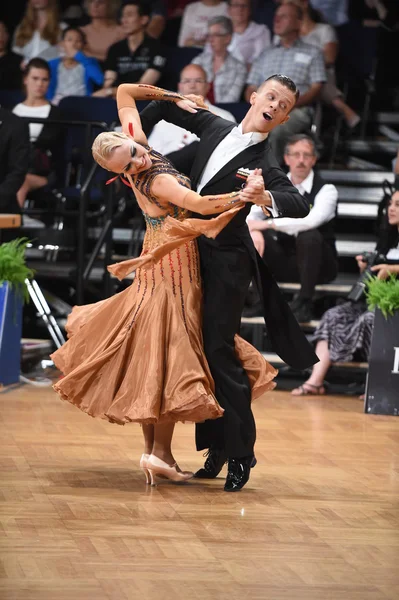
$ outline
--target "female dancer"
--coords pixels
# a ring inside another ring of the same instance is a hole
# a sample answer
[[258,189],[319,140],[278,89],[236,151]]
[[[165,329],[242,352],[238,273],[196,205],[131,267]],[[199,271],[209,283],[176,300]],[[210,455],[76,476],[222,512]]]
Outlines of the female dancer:
[[[176,101],[180,107],[190,111],[196,110],[194,103],[180,95],[140,84],[124,84],[118,87],[117,100],[122,125],[131,135],[113,132],[102,133],[95,139],[92,150],[94,158],[102,166],[119,174],[122,180],[128,179],[145,218],[147,230],[141,257],[108,267],[120,280],[136,269],[135,281],[129,288],[111,298],[89,306],[75,307],[67,325],[70,340],[52,356],[55,363],[66,376],[54,386],[61,396],[92,416],[98,416],[117,423],[138,422],[142,424],[144,437],[144,451],[140,463],[146,474],[147,482],[154,483],[156,474],[179,482],[188,479],[194,474],[180,471],[172,454],[171,443],[175,421],[200,421],[219,417],[224,413],[213,394],[213,381],[203,352],[201,326],[201,287],[198,253],[195,238],[202,234],[214,238],[241,207],[239,192],[217,196],[201,196],[190,189],[190,181],[175,170],[169,161],[148,147],[134,99],[158,98]],[[237,337],[236,348],[252,383],[253,398],[274,387],[273,379],[277,373],[251,345]],[[191,219],[189,210],[204,214],[223,213],[209,220]]]

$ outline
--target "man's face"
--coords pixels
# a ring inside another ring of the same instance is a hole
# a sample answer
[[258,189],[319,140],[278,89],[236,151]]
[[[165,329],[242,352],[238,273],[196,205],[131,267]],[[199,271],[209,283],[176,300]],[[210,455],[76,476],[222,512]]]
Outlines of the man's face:
[[393,195],[389,203],[388,208],[388,220],[390,225],[394,225],[398,227],[399,227],[399,191],[396,191]]
[[235,25],[237,24],[247,23],[250,21],[251,11],[251,4],[250,0],[231,0],[231,2],[229,5],[229,16],[232,20]]
[[107,0],[89,0],[88,7],[88,13],[91,18],[106,18],[107,16],[108,8],[107,4]]
[[296,100],[293,92],[276,80],[271,80],[266,82],[260,90],[252,94],[250,99],[251,109],[255,128],[253,129],[261,133],[267,133],[273,130],[275,127],[284,123],[289,119],[289,112],[294,107]]
[[49,84],[50,79],[47,70],[39,68],[32,67],[27,74],[24,79],[24,83],[26,88],[27,94],[30,98],[39,99],[43,99],[47,92]]
[[301,140],[288,147],[288,152],[284,156],[285,163],[288,166],[291,173],[296,179],[305,180],[316,163],[317,158],[314,152],[314,149],[311,143],[306,140]]
[[4,24],[5,23],[0,22],[0,51],[2,52],[6,50],[9,38],[8,32]]
[[148,21],[148,17],[142,17],[140,16],[138,7],[134,5],[128,5],[123,8],[122,15],[121,24],[124,34],[127,36],[137,33],[144,30],[146,26]]
[[288,5],[282,4],[277,10],[274,17],[274,33],[277,35],[282,36],[290,34],[296,32],[299,34],[301,23],[301,21],[298,17],[297,11],[294,5]]
[[227,48],[231,41],[231,35],[225,33],[223,28],[220,24],[210,25],[208,32],[208,40],[211,48],[214,53],[218,53],[223,51]]
[[200,95],[206,98],[209,90],[209,85],[206,80],[203,70],[195,66],[187,66],[181,73],[180,81],[178,85],[178,90],[181,94],[186,95],[191,94]]

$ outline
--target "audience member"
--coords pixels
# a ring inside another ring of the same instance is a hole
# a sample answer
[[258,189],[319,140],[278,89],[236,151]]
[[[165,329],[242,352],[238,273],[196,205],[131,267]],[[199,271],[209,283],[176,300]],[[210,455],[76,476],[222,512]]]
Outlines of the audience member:
[[[31,147],[29,170],[22,185],[18,191],[17,196],[19,205],[22,209],[29,192],[43,187],[54,182],[54,168],[52,157],[55,149],[59,143],[62,130],[59,126],[52,124],[30,123],[29,128]],[[50,69],[47,62],[39,58],[34,58],[28,64],[25,70],[23,79],[26,95],[25,100],[14,107],[13,113],[21,117],[30,118],[57,119],[61,117],[60,109],[52,105],[46,98],[50,81]]]
[[[321,395],[326,393],[324,382],[327,373],[332,363],[341,362],[348,362],[354,360],[367,361],[370,349],[374,312],[368,311],[364,299],[357,302],[348,302],[327,311],[323,316],[319,325],[312,338],[316,345],[316,353],[319,358],[319,362],[313,366],[311,374],[304,384],[293,390],[292,394],[297,396],[310,395]],[[391,273],[399,276],[399,192],[395,191],[389,204],[387,214],[390,227],[383,229],[383,233],[378,241],[377,250],[386,256],[386,263],[377,265],[370,268],[379,279],[386,280]],[[359,254],[356,258],[361,274],[366,269],[367,263],[363,260],[363,256]]]
[[[282,73],[294,80],[300,92],[300,96],[295,107],[291,112],[289,120],[283,125],[273,130],[269,136],[269,140],[279,162],[282,163],[286,140],[293,134],[306,132],[310,130],[313,114],[313,104],[317,100],[326,77],[323,54],[319,49],[304,42],[300,39],[300,29],[302,24],[303,12],[301,8],[292,2],[279,6],[275,14],[274,31],[279,37],[277,44],[264,50],[253,64],[247,80],[248,86],[245,93],[245,98],[249,101],[251,95],[265,79],[275,73]],[[272,114],[267,117],[272,119]]]
[[216,17],[228,15],[227,2],[219,0],[200,0],[187,5],[184,11],[178,39],[178,46],[182,47],[186,46],[203,48],[207,40],[208,28],[210,20]]
[[111,46],[125,37],[123,29],[118,25],[116,20],[119,4],[118,0],[85,0],[84,5],[85,9],[90,19],[89,23],[81,28],[86,37],[87,41],[85,52],[88,56],[95,58],[101,62],[104,62],[108,51]]
[[232,21],[234,33],[228,49],[233,56],[247,65],[250,66],[253,62],[264,49],[270,45],[271,39],[270,32],[266,25],[257,23],[251,20],[251,0],[228,0],[229,10],[229,15]]
[[[21,119],[10,112],[0,107],[0,213],[21,213],[20,205],[17,200],[17,193],[23,182],[28,169],[30,151],[29,134],[28,125]],[[8,242],[21,234],[17,227],[16,229],[4,229],[0,230],[0,242]]]
[[[155,125],[148,139],[149,145],[162,154],[166,155],[179,150],[190,144],[199,140],[196,135],[180,127],[162,120]],[[231,113],[212,104],[207,98],[207,96],[210,86],[208,82],[206,73],[201,66],[194,64],[188,64],[181,72],[178,87],[178,91],[184,95],[193,94],[201,96],[205,99],[210,111],[221,117],[233,122],[237,122]]]
[[61,43],[63,54],[62,58],[52,59],[49,63],[51,73],[51,77],[47,97],[54,104],[58,104],[63,97],[70,96],[83,96],[93,94],[93,85],[100,86],[103,84],[103,73],[97,60],[86,56],[83,51],[85,44],[85,34],[77,27],[69,27],[64,30]]
[[126,38],[110,47],[105,64],[104,87],[93,94],[95,96],[115,96],[117,87],[122,83],[142,83],[154,85],[160,78],[166,63],[164,51],[158,40],[149,37],[145,32],[150,16],[150,6],[143,0],[127,0],[123,6],[121,22]]
[[[330,24],[318,22],[319,14],[312,6],[308,0],[295,0],[303,8],[303,17],[301,29],[301,38],[305,43],[316,46],[323,52],[325,63],[327,78],[327,82],[323,84],[320,96],[320,100],[326,104],[334,107],[338,112],[342,114],[346,122],[347,126],[351,129],[355,128],[360,122],[360,116],[344,101],[342,92],[336,87],[335,64],[338,52],[338,39],[334,29]],[[284,3],[288,0],[281,0]]]
[[0,21],[0,90],[16,90],[21,88],[22,78],[21,64],[23,60],[21,56],[9,50],[9,34],[6,25]]
[[57,45],[61,38],[61,33],[66,24],[59,23],[58,6],[57,0],[28,0],[27,7],[23,18],[14,35],[13,46],[13,51],[23,56],[25,65],[33,58],[38,57],[48,60],[58,56],[58,49]]
[[147,26],[146,33],[150,36],[156,39],[159,39],[163,33],[166,25],[167,17],[167,8],[165,0],[152,0],[150,3],[151,7],[151,11],[150,18],[149,22]]
[[194,58],[192,62],[201,66],[205,70],[210,87],[208,93],[208,97],[211,102],[219,103],[238,102],[241,98],[247,75],[247,69],[244,63],[233,57],[227,49],[232,39],[233,29],[231,20],[227,17],[222,16],[211,19],[209,23],[208,36],[210,47],[199,55]]
[[329,24],[335,26],[339,26],[344,24],[348,22],[348,8],[349,0],[311,0],[313,8],[317,10],[324,18]]
[[334,185],[326,183],[313,169],[317,160],[316,148],[312,138],[304,134],[297,134],[288,140],[284,155],[285,164],[289,167],[288,177],[298,190],[309,202],[311,209],[306,217],[297,219],[289,218],[266,219],[264,212],[258,206],[253,206],[247,220],[251,236],[258,251],[265,259],[277,280],[281,282],[299,282],[301,286],[299,293],[291,304],[292,309],[299,322],[309,322],[313,317],[312,300],[316,284],[330,282],[336,277],[338,265],[335,244],[334,219],[336,214],[338,194]]

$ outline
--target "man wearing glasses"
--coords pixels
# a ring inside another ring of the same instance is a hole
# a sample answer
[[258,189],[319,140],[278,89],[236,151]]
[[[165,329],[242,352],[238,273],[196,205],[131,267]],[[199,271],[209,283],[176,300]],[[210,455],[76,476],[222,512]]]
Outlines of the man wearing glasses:
[[[162,154],[172,160],[177,169],[175,157],[171,157],[170,153],[180,152],[188,146],[195,142],[199,141],[198,137],[185,129],[163,120],[155,125],[148,139],[149,145]],[[210,86],[207,80],[207,74],[200,65],[188,64],[181,72],[178,86],[178,90],[181,94],[186,95],[193,94],[202,96],[205,100],[211,112],[227,120],[235,123],[236,121],[233,115],[226,110],[213,105],[208,99],[208,94]],[[187,168],[183,168],[183,172],[187,174]],[[188,174],[191,169],[191,164],[188,167]],[[179,171],[182,167],[179,162]],[[185,149],[184,155],[188,154]],[[193,158],[196,150],[192,149],[194,151]]]
[[[313,169],[318,157],[313,140],[305,134],[298,134],[291,137],[286,144],[284,159],[290,170],[287,175],[291,182],[308,201],[311,208],[309,214],[302,218],[294,218],[286,217],[267,220],[262,210],[254,204],[246,220],[255,246],[260,254],[264,258],[278,282],[299,282],[301,286],[299,292],[290,305],[299,323],[306,323],[313,319],[313,307],[312,300],[316,284],[331,282],[337,275],[337,256],[335,244],[334,222],[336,213],[338,194],[334,185],[326,183]],[[255,314],[259,308],[254,304],[246,313]]]

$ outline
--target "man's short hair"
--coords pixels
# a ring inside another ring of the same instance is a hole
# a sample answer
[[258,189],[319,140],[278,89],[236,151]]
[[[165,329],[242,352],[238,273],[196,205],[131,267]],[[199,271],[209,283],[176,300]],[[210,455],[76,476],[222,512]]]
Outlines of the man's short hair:
[[[297,18],[300,20],[303,20],[304,16],[304,12],[303,8],[296,2],[287,0],[289,1],[284,2],[283,6],[284,5],[286,5],[293,6],[295,9],[297,14]],[[279,5],[282,6],[282,4]]]
[[299,97],[300,93],[295,84],[293,80],[287,76],[280,74],[274,74],[266,79],[259,87],[257,91],[261,91],[263,87],[268,81],[275,80],[288,89],[294,94],[295,98],[295,104]]
[[310,135],[302,133],[298,133],[291,136],[290,137],[287,141],[285,145],[284,152],[284,154],[289,154],[290,147],[301,141],[305,141],[308,142],[311,146],[313,150],[313,154],[317,157],[318,155],[316,145],[314,140]]
[[120,8],[121,12],[122,12],[125,7],[130,5],[137,6],[138,10],[138,13],[140,17],[144,17],[146,16],[150,17],[152,12],[150,3],[146,0],[124,0]]

